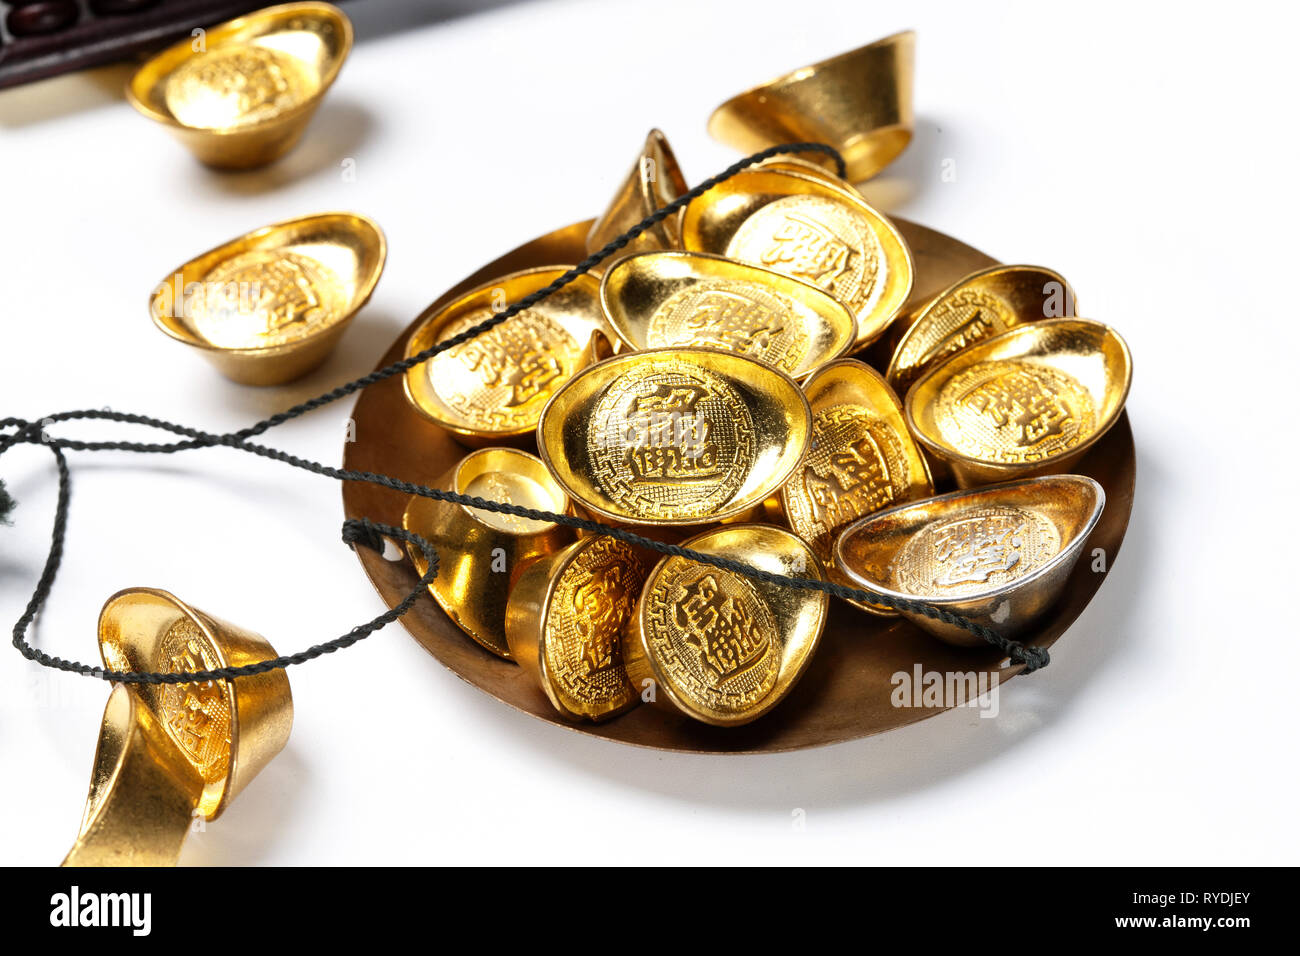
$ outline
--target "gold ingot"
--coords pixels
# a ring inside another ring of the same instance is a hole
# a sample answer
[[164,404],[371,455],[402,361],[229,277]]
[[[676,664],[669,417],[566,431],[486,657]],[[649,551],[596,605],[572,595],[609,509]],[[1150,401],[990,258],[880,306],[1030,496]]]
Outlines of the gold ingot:
[[[681,557],[668,556],[655,565],[643,589],[624,653],[627,670],[634,687],[653,691],[653,702],[711,725],[732,726],[748,723],[767,713],[787,695],[802,674],[818,644],[826,622],[829,600],[826,592],[782,587]],[[787,530],[769,525],[741,524],[709,530],[684,542],[684,547],[748,564],[775,574],[824,581],[822,565],[807,544]]]
[[1076,297],[1068,282],[1058,273],[1042,267],[1022,265],[998,265],[968,275],[943,292],[922,310],[898,342],[886,373],[889,384],[901,394],[929,367],[954,353],[1020,324],[1044,318],[1076,316]]
[[958,352],[921,375],[908,392],[903,403],[909,429],[926,450],[951,468],[959,488],[1066,470],[1112,426],[1123,409],[1131,382],[1131,357],[1125,341],[1109,326],[1083,318],[1043,319],[1017,327]]
[[869,179],[895,159],[911,141],[913,126],[912,98],[915,33],[904,31],[791,73],[736,96],[716,108],[707,125],[712,137],[747,154],[777,145],[794,142],[823,142],[836,148],[845,159],[848,181],[859,182]]
[[[640,155],[603,214],[594,222],[586,238],[586,248],[589,253],[597,251],[642,220],[688,191],[688,185],[664,134],[653,128],[648,135]],[[624,247],[624,252],[632,252],[674,248],[680,245],[679,217],[670,216],[644,232]]]
[[630,681],[623,661],[623,645],[649,567],[635,548],[609,536],[585,537],[554,555],[527,566],[511,591],[506,613],[506,632],[511,655],[538,683],[556,710],[567,719],[602,721],[629,711],[640,702],[639,694]]
[[[283,668],[234,680],[171,684],[115,684],[105,711],[80,833],[63,866],[170,866],[176,863],[186,836],[195,823],[215,819],[286,744],[292,725],[293,709],[288,679]],[[108,600],[99,619],[100,653],[107,669],[176,673],[239,666],[276,658],[276,652],[264,638],[194,609],[166,591],[142,588],[121,591]]]
[[622,354],[585,370],[557,392],[542,414],[537,440],[543,462],[576,503],[596,516],[622,524],[669,526],[703,524],[736,517],[759,507],[782,484],[800,461],[809,439],[811,414],[802,392],[791,378],[767,365],[736,354],[709,349],[664,349]]
[[373,220],[351,213],[325,213],[276,223],[256,230],[206,252],[175,270],[156,286],[150,300],[150,312],[157,327],[171,338],[196,348],[226,377],[241,384],[264,386],[281,384],[303,376],[323,363],[337,345],[354,316],[370,298],[383,270],[386,257],[386,238]]
[[201,40],[185,38],[148,60],[127,83],[127,100],[144,115],[164,125],[205,164],[220,168],[241,169],[264,165],[282,156],[296,145],[351,49],[354,34],[349,20],[338,8],[322,2],[298,2],[269,7],[207,29]]
[[798,380],[847,351],[857,337],[855,319],[844,305],[816,287],[783,274],[714,255],[683,252],[651,252],[624,257],[607,271],[601,283],[601,302],[616,333],[626,345],[636,350],[667,347],[707,347],[745,355],[770,365]]
[[[1010,637],[1022,632],[1056,602],[1106,504],[1103,488],[1091,478],[1077,475],[1053,475],[948,494],[878,512],[851,526],[839,539],[834,553],[837,566],[857,586],[875,595],[921,602],[958,614]],[[949,644],[982,647],[984,639],[961,628],[904,609],[904,617]]]
[[[813,550],[826,567],[831,580],[842,585],[850,583],[833,564],[833,544],[845,527],[870,513],[904,502],[934,494],[928,466],[908,431],[899,399],[875,370],[857,360],[843,359],[824,367],[805,383],[804,390],[813,413],[812,437],[803,462],[781,489],[780,502],[785,521]],[[851,602],[863,609],[886,617],[897,613],[871,604]]]
[[[439,569],[428,589],[438,604],[469,637],[495,655],[512,660],[505,627],[509,588],[529,563],[555,553],[574,540],[574,530],[551,522],[503,514],[413,495],[404,513],[403,528],[426,539],[438,551]],[[513,448],[482,448],[467,455],[434,483],[435,488],[498,502],[561,514],[570,512],[569,499],[536,456]],[[410,543],[407,550],[419,574],[425,574],[429,565],[422,550]]]
[[[549,398],[577,372],[610,353],[612,336],[600,305],[599,281],[586,273],[547,298],[464,343],[455,346],[408,370],[403,378],[407,397],[423,416],[454,434],[464,444],[475,446],[505,442],[515,443],[532,435]],[[569,266],[549,266],[512,273],[469,292],[433,313],[411,334],[405,353],[409,358],[488,319],[511,304],[546,286],[569,270]]]
[[913,261],[899,230],[851,189],[837,187],[830,180],[785,167],[743,171],[691,202],[682,213],[682,242],[687,250],[714,253],[784,273],[822,288],[847,306],[857,319],[857,334],[852,350],[862,349],[880,337],[908,298],[913,282]]

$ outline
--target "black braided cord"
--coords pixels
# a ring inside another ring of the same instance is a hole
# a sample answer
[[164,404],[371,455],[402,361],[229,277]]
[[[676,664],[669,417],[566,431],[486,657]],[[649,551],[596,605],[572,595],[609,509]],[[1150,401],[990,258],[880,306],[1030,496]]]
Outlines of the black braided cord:
[[[407,597],[388,611],[334,639],[293,654],[241,666],[176,673],[110,670],[56,657],[34,648],[25,638],[28,629],[49,597],[63,554],[72,486],[66,451],[122,451],[150,454],[169,454],[197,448],[227,447],[338,480],[366,482],[410,495],[460,504],[476,509],[554,523],[610,537],[662,554],[691,560],[774,585],[821,592],[847,600],[869,602],[922,615],[969,631],[998,649],[1027,673],[1048,665],[1050,658],[1045,649],[1024,645],[978,623],[931,604],[870,593],[828,581],[775,574],[742,562],[650,539],[630,531],[583,518],[497,502],[420,485],[384,475],[332,467],[248,440],[270,429],[406,371],[455,346],[464,343],[553,294],[704,193],[752,165],[780,154],[818,152],[833,158],[841,176],[845,165],[837,151],[822,143],[795,143],[770,148],[746,157],[662,207],[588,257],[546,287],[533,292],[483,322],[421,352],[370,373],[241,430],[219,435],[157,418],[103,409],[60,412],[34,422],[18,418],[0,419],[0,456],[16,444],[40,444],[52,451],[58,478],[58,494],[49,552],[34,592],[13,630],[13,644],[24,657],[46,667],[106,680],[134,684],[172,684],[235,679],[300,664],[355,644],[404,615],[418,601],[438,573],[438,552],[426,539],[407,530],[361,518],[343,522],[343,542],[383,552],[386,538],[420,549],[429,565]],[[98,420],[149,427],[184,439],[165,443],[114,441],[89,442],[49,436],[47,426],[72,420]],[[14,504],[0,482],[0,521]]]

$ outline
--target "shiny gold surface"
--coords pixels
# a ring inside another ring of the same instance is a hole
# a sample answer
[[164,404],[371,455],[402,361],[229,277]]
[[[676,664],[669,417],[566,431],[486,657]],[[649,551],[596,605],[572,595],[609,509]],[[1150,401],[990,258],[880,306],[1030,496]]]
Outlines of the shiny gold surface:
[[147,61],[127,84],[127,100],[144,115],[167,126],[203,163],[222,168],[250,168],[276,160],[296,144],[350,51],[353,39],[350,21],[339,9],[327,3],[303,2],[270,7],[208,29],[201,38],[186,38]]
[[839,356],[855,342],[856,320],[844,305],[816,287],[780,273],[717,256],[683,252],[652,252],[624,257],[607,271],[601,284],[601,302],[616,334],[632,349],[675,347],[706,347],[742,354],[766,363],[797,379]]
[[968,275],[942,293],[919,314],[899,340],[886,373],[888,382],[901,394],[929,367],[954,353],[1020,324],[1038,319],[1076,316],[1076,297],[1068,282],[1056,272],[1042,267],[1019,265],[999,265]]
[[[924,671],[979,673],[1002,684],[1019,674],[1019,666],[1000,667],[1003,654],[994,647],[955,647],[937,640],[903,618],[873,618],[841,601],[832,601],[824,635],[802,678],[778,708],[761,720],[741,726],[713,727],[673,709],[641,705],[611,721],[574,721],[560,714],[523,667],[481,651],[432,599],[418,602],[400,621],[413,638],[444,666],[494,699],[567,732],[635,746],[690,753],[770,753],[817,747],[896,729],[943,712],[943,707],[900,708],[891,704],[895,674],[920,666]],[[447,432],[416,413],[396,377],[365,389],[352,411],[357,440],[343,444],[343,466],[420,481],[462,458],[465,449]],[[1106,569],[1132,574],[1121,554],[1132,505],[1135,474],[1133,437],[1126,413],[1072,468],[1097,479],[1107,491],[1107,506],[1084,547],[1085,557],[1098,547],[1107,555]],[[922,304],[968,273],[994,263],[989,257],[951,237],[900,218],[897,223],[917,258],[915,299]],[[520,269],[581,258],[590,220],[557,229],[506,253],[457,282],[430,305],[427,315],[473,288]],[[1095,597],[1109,575],[1085,560],[1077,563],[1058,601],[1020,638],[1035,647],[1052,647]],[[344,515],[400,524],[408,499],[402,492],[354,481],[343,486]],[[360,566],[389,607],[403,600],[418,579],[409,561],[392,561],[364,547],[356,552]],[[382,366],[400,359],[418,320],[396,339],[378,364]]]
[[[925,461],[907,429],[899,399],[876,371],[861,362],[844,358],[821,369],[803,385],[813,415],[812,434],[807,453],[792,477],[781,487],[780,509],[793,531],[809,544],[837,583],[849,583],[831,562],[834,541],[844,528],[865,515],[902,502],[931,495],[934,487]],[[893,614],[886,609],[864,604],[858,606],[873,613]]]
[[[277,670],[231,682],[114,686],[103,719],[87,803],[78,838],[63,864],[68,866],[175,865],[185,837],[196,820],[213,820],[286,743],[292,724],[292,701],[286,672]],[[165,591],[141,588],[118,592],[104,606],[99,625],[101,653],[106,669],[176,672],[244,665],[277,657],[265,639],[196,610]]]
[[846,161],[848,181],[857,182],[869,179],[895,159],[911,141],[913,125],[912,98],[915,34],[908,30],[798,70],[733,97],[715,110],[707,125],[711,136],[747,154],[775,145],[794,142],[823,142],[838,149]]
[[[1007,636],[1023,633],[1056,601],[1105,505],[1105,492],[1092,478],[1075,475],[1054,475],[954,493],[892,508],[865,518],[845,531],[835,548],[836,566],[858,586],[875,594],[926,602],[988,626]],[[980,647],[982,639],[963,629],[908,611],[902,612],[912,623],[951,644]]]
[[1126,342],[1110,327],[1085,319],[1065,318],[1034,321],[973,345],[940,362],[919,378],[908,392],[904,404],[909,428],[927,450],[950,466],[959,487],[1064,470],[1113,425],[1123,408],[1131,380],[1131,361]]
[[[665,557],[655,566],[644,586],[624,651],[628,673],[635,688],[653,692],[653,702],[709,724],[728,727],[748,723],[766,714],[788,694],[810,660],[826,622],[829,600],[823,592],[797,591],[677,557]],[[770,525],[742,524],[707,531],[684,542],[685,547],[747,563],[774,573],[823,580],[821,563],[805,543],[788,531]]]
[[600,721],[623,714],[641,701],[630,681],[623,660],[624,640],[649,568],[644,556],[630,546],[610,537],[586,537],[552,556],[529,564],[511,591],[506,614],[506,633],[512,657],[537,681],[556,711],[570,719]]
[[[648,216],[686,192],[689,188],[665,136],[657,129],[652,128],[636,161],[603,214],[594,222],[586,239],[586,250],[594,253]],[[644,232],[623,248],[626,253],[674,248],[680,245],[680,230],[677,216],[670,216]]]
[[558,391],[544,411],[538,429],[539,453],[556,478],[579,505],[593,513],[618,522],[640,525],[689,525],[725,520],[760,505],[792,473],[807,445],[811,420],[807,402],[791,378],[753,359],[712,349],[662,349],[623,354],[591,367]]
[[853,349],[861,349],[880,337],[908,298],[913,284],[913,262],[906,243],[896,228],[852,190],[836,187],[830,180],[787,168],[744,171],[692,201],[683,212],[682,241],[687,250],[719,254],[790,275],[824,289],[856,314],[857,334]]
[[[528,563],[555,553],[574,540],[573,530],[553,523],[495,513],[413,495],[409,500],[401,522],[404,528],[425,538],[439,554],[439,570],[428,589],[438,603],[466,634],[493,654],[509,659],[511,655],[505,628],[508,591]],[[560,514],[569,511],[569,499],[536,456],[513,448],[484,448],[466,455],[434,483],[435,488]],[[429,565],[420,549],[410,544],[407,551],[421,576]]]
[[354,315],[368,301],[382,273],[386,257],[386,239],[376,223],[365,217],[348,213],[324,213],[268,225],[208,251],[176,269],[156,286],[150,298],[150,313],[159,329],[174,339],[196,348],[225,376],[244,385],[276,385],[298,378],[320,365],[335,348]]
[[[573,375],[607,353],[612,336],[601,309],[598,280],[585,274],[548,298],[469,341],[456,346],[407,371],[403,379],[406,391],[415,408],[431,421],[453,432],[464,444],[479,445],[515,440],[533,435],[547,400]],[[422,316],[422,324],[408,342],[408,357],[481,323],[519,299],[546,286],[567,271],[568,266],[550,266],[511,273],[463,295],[447,305]]]

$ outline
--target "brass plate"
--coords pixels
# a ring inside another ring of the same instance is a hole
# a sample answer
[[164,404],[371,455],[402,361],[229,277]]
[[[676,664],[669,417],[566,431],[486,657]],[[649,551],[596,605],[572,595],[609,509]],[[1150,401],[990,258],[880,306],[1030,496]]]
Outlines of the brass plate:
[[[559,716],[528,673],[476,646],[429,598],[419,601],[401,621],[419,643],[453,672],[491,696],[544,721],[584,734],[624,743],[672,751],[712,753],[765,753],[816,747],[888,731],[940,713],[940,708],[895,708],[890,704],[891,676],[919,664],[926,670],[995,671],[1002,656],[993,648],[950,648],[902,619],[877,619],[835,600],[819,648],[802,679],[782,704],[762,719],[740,727],[714,727],[647,705],[605,723],[572,723]],[[449,434],[421,418],[405,399],[400,380],[391,379],[364,390],[353,411],[358,441],[345,444],[343,467],[381,472],[417,482],[458,461],[464,452]],[[1097,478],[1107,493],[1107,507],[1084,548],[1105,548],[1112,569],[1130,519],[1136,466],[1132,436],[1126,413],[1071,470]],[[918,272],[913,298],[924,302],[970,272],[995,264],[995,260],[945,235],[904,220],[894,220],[912,249]],[[475,286],[522,268],[581,258],[590,220],[554,231],[503,255],[449,290],[430,307],[437,308]],[[1041,648],[1052,645],[1089,604],[1106,575],[1092,572],[1088,561],[1081,561],[1072,574],[1063,599],[1023,639]],[[342,488],[345,514],[400,525],[407,496],[369,484],[348,483]],[[419,581],[409,561],[391,562],[364,547],[356,553],[367,575],[389,607],[401,601]],[[378,362],[382,366],[398,359],[403,353],[409,328]],[[1003,683],[1017,671],[1009,668],[998,672]]]

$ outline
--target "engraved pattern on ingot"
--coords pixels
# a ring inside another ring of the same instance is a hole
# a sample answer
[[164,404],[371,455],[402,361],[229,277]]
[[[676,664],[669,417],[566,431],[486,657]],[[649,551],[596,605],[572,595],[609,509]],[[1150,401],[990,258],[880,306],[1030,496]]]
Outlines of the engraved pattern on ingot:
[[891,564],[890,572],[892,587],[904,593],[939,596],[959,596],[989,591],[1026,576],[1044,565],[1060,552],[1061,540],[1055,525],[1044,516],[1033,511],[1008,505],[980,509],[930,523],[908,539]]
[[963,454],[986,461],[1021,463],[1039,461],[1066,451],[1087,438],[1095,428],[1094,406],[1087,390],[1071,376],[1055,368],[1020,361],[1000,360],[975,364],[945,382],[937,398],[934,417],[942,437]]
[[815,412],[810,447],[786,499],[787,514],[794,529],[823,561],[829,560],[835,533],[849,523],[907,496],[908,486],[908,463],[895,431],[863,406],[841,403]]
[[[231,718],[233,705],[230,686],[225,680],[162,685],[158,697],[162,721],[169,736],[189,759],[207,784],[224,778],[228,774],[231,740]],[[157,670],[173,673],[215,669],[221,665],[202,630],[194,621],[185,618],[172,625],[160,643]]]
[[799,318],[794,304],[781,294],[751,283],[722,280],[702,280],[677,292],[662,303],[651,318],[647,332],[647,346],[651,348],[678,346],[719,348],[760,359],[790,374],[800,367],[808,353],[812,336]]
[[294,252],[260,250],[243,253],[222,262],[206,274],[198,292],[187,300],[195,330],[213,346],[235,348],[281,345],[302,339],[323,327],[344,311],[346,302],[339,289],[339,282],[332,270],[317,261]]
[[706,519],[733,498],[753,466],[756,456],[756,429],[749,410],[732,384],[701,368],[671,362],[652,364],[644,374],[626,374],[610,385],[595,406],[587,431],[587,455],[592,464],[592,481],[627,513],[651,518]]
[[[436,356],[426,364],[428,379],[437,397],[460,416],[468,428],[485,431],[517,431],[533,427],[551,393],[572,376],[580,359],[582,347],[565,328],[541,312],[526,310],[470,340]],[[494,314],[489,308],[478,308],[447,324],[438,337],[442,342],[486,320]]]
[[731,573],[674,557],[665,562],[649,595],[650,609],[647,638],[652,652],[677,688],[703,705],[720,712],[742,712],[759,702],[772,690],[778,676],[782,654],[782,640],[769,607],[749,581]]
[[253,125],[271,118],[308,100],[318,87],[316,78],[297,57],[266,46],[247,45],[214,49],[182,63],[167,81],[165,100],[170,112],[187,125],[201,128],[218,129]]
[[630,546],[611,538],[601,538],[584,548],[557,580],[545,623],[547,638],[545,644],[547,669],[558,688],[572,698],[580,710],[603,714],[626,707],[637,696],[623,664],[622,636],[633,614],[646,571],[643,563]]
[[1016,322],[1012,311],[1002,299],[983,290],[967,289],[948,297],[926,316],[926,335],[912,334],[904,345],[895,361],[896,368],[901,373],[929,364],[948,354],[961,350],[974,343],[1007,330]]
[[726,251],[727,256],[775,270],[818,286],[833,295],[859,316],[873,309],[885,288],[883,272],[884,252],[870,224],[848,206],[820,196],[795,195],[783,197],[765,205],[745,221],[731,238]]

